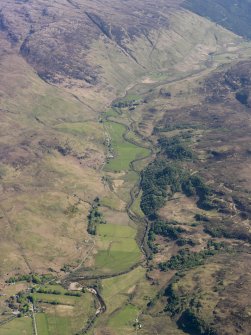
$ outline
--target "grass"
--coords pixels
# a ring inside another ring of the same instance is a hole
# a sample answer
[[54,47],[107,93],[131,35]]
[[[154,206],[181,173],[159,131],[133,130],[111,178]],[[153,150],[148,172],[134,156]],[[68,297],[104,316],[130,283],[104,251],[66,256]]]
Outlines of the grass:
[[[116,334],[135,334],[135,330],[133,324],[140,311],[144,310],[147,304],[157,293],[158,287],[152,286],[146,278],[146,269],[140,266],[126,274],[102,280],[102,289],[101,293],[106,303],[107,309],[106,313],[100,317],[97,323],[97,329],[103,329],[104,324],[108,325],[110,329],[114,330]],[[150,332],[146,333],[150,335]]]
[[135,234],[135,229],[132,228],[127,226],[114,225],[110,224],[106,224],[106,225],[99,226],[98,230],[98,234],[104,237],[121,238],[125,238],[129,239],[134,238]]
[[108,171],[120,171],[129,169],[130,162],[138,158],[141,158],[148,155],[148,150],[144,148],[139,147],[124,140],[123,135],[126,130],[125,126],[112,122],[106,122],[107,129],[110,134],[111,138],[111,143],[116,157],[112,159],[106,164],[105,169]]
[[[133,171],[129,171],[122,177],[117,179],[123,181],[122,185],[118,186],[115,190],[118,195],[119,195],[120,199],[127,203],[131,200],[130,195],[130,191],[133,187],[136,182],[137,184],[137,182],[139,178],[138,174]],[[114,183],[116,183],[116,179],[114,179]]]
[[119,210],[124,209],[125,205],[125,203],[118,198],[114,193],[111,193],[109,197],[107,196],[103,197],[101,200],[101,205],[115,210]]
[[[48,324],[47,331],[50,335],[63,335],[72,334],[73,332],[69,318],[62,316],[58,316],[56,310],[56,306],[54,309],[55,313],[45,314],[44,316],[44,320],[40,320],[42,321],[42,329],[46,329],[44,324]],[[41,329],[37,330],[40,331],[40,330]]]
[[36,322],[37,326],[38,334],[41,335],[50,335],[48,321],[47,315],[44,313],[39,313],[35,315]]
[[98,241],[99,249],[97,256],[96,254],[95,264],[97,268],[103,271],[108,272],[117,272],[125,270],[129,268],[140,260],[141,256],[141,253],[135,240],[136,230],[128,226],[124,226],[112,224],[107,224],[105,225],[99,225],[97,230],[97,234],[99,237],[99,243]]
[[140,146],[145,146],[147,143],[142,139],[134,132],[132,131],[130,131],[128,132],[126,137],[130,140],[134,142],[136,144]]
[[106,110],[104,114],[105,114],[106,117],[117,117],[118,115],[118,110],[117,112],[116,108],[110,108]]
[[[50,295],[52,300],[58,301],[62,304],[55,305],[51,305],[40,303],[37,304],[44,309],[44,313],[40,313],[36,314],[36,319],[38,331],[38,335],[58,335],[56,334],[65,335],[74,334],[85,326],[90,316],[94,315],[95,309],[92,295],[88,293],[84,293],[81,297],[71,297]],[[43,294],[48,302],[49,295]],[[68,305],[61,305],[65,303]]]
[[29,335],[33,334],[33,332],[32,319],[29,317],[24,317],[22,318],[17,318],[6,324],[0,327],[0,334],[3,335]]
[[103,130],[103,126],[99,123],[92,121],[87,122],[63,123],[56,126],[55,129],[60,131],[64,133],[69,133],[75,135],[84,137],[89,139],[90,140],[94,140],[99,142],[103,142],[104,141]]
[[36,301],[47,302],[56,302],[59,304],[71,305],[73,306],[77,303],[80,298],[81,297],[76,297],[61,295],[49,294],[39,293],[35,293],[31,295],[35,298]]
[[137,317],[139,313],[139,311],[137,307],[130,304],[127,304],[123,309],[118,312],[112,317],[111,318],[108,323],[110,327],[116,329],[118,332],[122,327],[122,329],[128,327],[133,328],[133,324],[134,324]]
[[136,285],[140,282],[145,282],[145,268],[139,267],[124,275],[119,276],[103,280],[102,283],[102,295],[106,302],[107,307],[107,311],[109,314],[113,313],[116,309],[120,308],[125,304],[128,299],[129,295],[135,290]]
[[141,191],[138,196],[135,200],[131,208],[132,211],[138,216],[142,218],[143,216],[144,218],[144,214],[141,209],[140,204],[142,195],[142,191]]

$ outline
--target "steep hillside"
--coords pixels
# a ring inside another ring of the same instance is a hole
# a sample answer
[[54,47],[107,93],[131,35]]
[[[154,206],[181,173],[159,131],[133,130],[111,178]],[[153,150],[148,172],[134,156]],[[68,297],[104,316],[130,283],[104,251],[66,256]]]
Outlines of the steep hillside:
[[95,87],[99,94],[103,95],[105,99],[123,91],[126,87],[138,79],[151,73],[156,76],[158,72],[167,71],[169,75],[172,70],[183,71],[189,70],[189,64],[185,69],[182,63],[193,62],[196,67],[207,60],[207,55],[214,52],[220,48],[227,50],[231,43],[235,44],[241,42],[236,36],[190,13],[180,10],[178,6],[180,1],[160,1],[155,5],[145,0],[143,11],[141,2],[128,2],[115,1],[107,3],[103,1],[59,1],[48,6],[46,1],[32,2],[15,2],[5,0],[1,13],[1,30],[12,46],[36,71],[41,78],[52,84],[76,89],[78,93],[82,95],[84,90],[86,97],[92,99],[94,93],[90,88]]

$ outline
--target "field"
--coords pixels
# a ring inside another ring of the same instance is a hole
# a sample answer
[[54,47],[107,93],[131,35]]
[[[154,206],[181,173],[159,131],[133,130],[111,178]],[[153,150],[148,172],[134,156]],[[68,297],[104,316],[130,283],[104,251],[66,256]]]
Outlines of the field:
[[98,252],[95,258],[95,264],[97,271],[108,272],[118,272],[126,270],[141,260],[141,253],[135,239],[136,234],[136,230],[128,226],[124,226],[112,224],[108,224],[103,225],[99,225],[97,233],[98,239]]
[[134,306],[130,304],[128,304],[120,311],[110,318],[109,323],[108,323],[110,327],[116,329],[117,332],[126,332],[126,328],[132,329],[136,319],[137,319],[139,312],[139,310]]
[[37,329],[39,333],[39,334],[44,335],[50,335],[49,330],[49,326],[47,317],[45,313],[37,313],[35,317],[36,321]]
[[149,151],[145,148],[141,148],[133,144],[128,142],[123,138],[123,135],[126,131],[126,127],[121,124],[116,123],[112,122],[106,122],[106,128],[109,133],[111,137],[111,144],[114,151],[115,158],[110,160],[106,165],[105,168],[108,171],[115,171],[120,172],[118,171],[128,170],[132,161],[139,158],[142,158],[148,155]]
[[105,299],[107,306],[107,313],[111,314],[125,304],[130,296],[130,294],[134,293],[136,286],[140,281],[145,282],[145,272],[144,268],[138,267],[127,274],[103,280],[102,283],[102,294]]
[[146,307],[147,303],[154,297],[157,292],[158,287],[153,287],[146,278],[145,268],[140,266],[126,274],[102,280],[101,293],[106,302],[107,310],[105,314],[97,321],[96,327],[97,331],[102,329],[105,327],[116,334],[135,334],[135,329],[134,324],[136,319]]
[[[94,315],[95,311],[93,296],[89,293],[85,293],[80,297],[76,297],[63,295],[45,294],[35,293],[33,296],[37,302],[37,305],[43,309],[44,313],[39,313],[35,315],[36,319],[38,331],[38,334],[47,335],[62,334],[68,335],[76,332],[83,328],[87,323],[88,319]],[[62,290],[63,294],[65,292]],[[55,288],[58,290],[58,287]]]
[[[10,322],[5,325],[1,326],[0,331],[1,335],[30,335],[33,333],[32,320],[30,317],[24,317],[22,318],[17,318]],[[46,335],[46,334],[47,333],[43,334]]]
[[38,332],[39,333],[43,334],[41,335],[60,334],[68,334],[73,333],[76,329],[75,327],[73,328],[70,321],[67,316],[67,311],[65,308],[64,313],[62,316],[58,316],[58,308],[56,307],[52,309],[51,309],[49,313],[48,314],[42,313],[44,314],[39,314],[36,316]]

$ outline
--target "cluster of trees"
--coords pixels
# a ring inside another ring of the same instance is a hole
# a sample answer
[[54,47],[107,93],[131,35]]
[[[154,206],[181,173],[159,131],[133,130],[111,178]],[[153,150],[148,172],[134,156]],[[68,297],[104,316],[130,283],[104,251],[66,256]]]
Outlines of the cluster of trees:
[[206,321],[200,318],[197,312],[200,306],[200,301],[194,296],[187,294],[182,293],[177,290],[177,286],[176,284],[182,276],[181,274],[176,274],[172,281],[165,290],[164,295],[168,297],[168,304],[166,305],[165,312],[169,313],[171,316],[180,315],[177,319],[177,323],[179,328],[183,329],[186,333],[192,334],[203,335],[217,335],[217,334]]
[[114,102],[112,106],[112,107],[119,108],[134,107],[139,105],[143,102],[140,100],[138,100],[134,99],[136,100],[121,100],[117,102]]
[[193,124],[169,124],[163,127],[162,125],[157,125],[159,126],[154,127],[153,132],[155,134],[159,133],[168,132],[175,130],[188,130],[187,133],[188,135],[190,131],[187,129],[198,129],[199,127]]
[[196,267],[204,264],[204,263],[207,258],[212,256],[220,252],[228,250],[225,244],[223,243],[217,243],[210,241],[207,247],[203,250],[199,252],[191,252],[187,249],[183,249],[176,255],[171,257],[169,261],[165,262],[159,264],[159,267],[162,271],[175,270],[181,271]]
[[197,175],[191,175],[182,185],[182,192],[188,196],[192,196],[196,195],[198,198],[197,204],[199,208],[201,208],[205,210],[211,210],[215,208],[216,208],[216,204],[213,202],[211,197],[213,193],[209,186],[207,186],[201,177]]
[[100,205],[100,201],[98,197],[94,199],[93,203],[88,215],[88,225],[87,229],[88,233],[92,235],[96,235],[97,227],[98,224],[104,224],[108,223],[104,220],[103,215],[98,209],[98,208]]
[[192,245],[194,241],[182,239],[180,236],[184,231],[179,227],[175,226],[175,223],[160,220],[157,213],[159,209],[163,207],[166,201],[170,198],[177,192],[182,192],[188,197],[193,196],[197,197],[197,206],[208,211],[216,207],[212,200],[212,191],[205,183],[201,177],[197,175],[193,175],[181,165],[180,161],[191,159],[193,158],[193,154],[191,150],[184,146],[180,137],[166,138],[159,138],[159,145],[161,149],[160,153],[154,161],[148,165],[146,169],[142,172],[141,185],[142,191],[141,208],[144,213],[153,223],[148,235],[148,244],[150,248],[154,253],[158,251],[157,247],[154,242],[156,235],[160,235],[174,240],[178,240],[180,246],[187,244]]
[[223,237],[225,238],[236,239],[244,241],[251,242],[251,234],[248,227],[247,227],[243,225],[238,225],[231,221],[225,221],[219,222],[218,220],[216,221],[211,220],[205,224],[205,232],[209,234],[213,237],[221,238]]
[[156,211],[162,207],[163,207],[168,196],[170,196],[176,192],[181,190],[181,180],[185,177],[183,176],[184,172],[177,165],[168,163],[166,160],[157,158],[154,162],[149,165],[142,173],[141,187],[143,192],[141,202],[141,208],[145,215],[152,219],[156,218]]
[[191,175],[177,164],[168,162],[162,158],[158,158],[143,171],[141,185],[143,192],[141,202],[141,208],[145,215],[147,215],[150,219],[154,220],[158,219],[156,214],[157,210],[163,207],[167,199],[177,192],[181,191],[188,196],[197,196],[198,200],[197,205],[201,208],[208,210],[216,208],[211,199],[212,191],[204,182],[201,177],[195,175]]
[[165,137],[161,137],[158,142],[160,146],[163,153],[167,158],[175,160],[189,160],[194,158],[193,152],[183,143],[181,137],[175,136],[176,137],[169,138]]
[[48,274],[43,275],[33,274],[27,274],[23,275],[19,275],[11,277],[7,280],[5,281],[8,283],[14,283],[22,281],[31,282],[35,284],[41,284],[47,281],[52,279],[53,277],[52,275]]
[[34,292],[45,294],[61,295],[61,291],[53,289],[49,289],[44,287],[41,287],[37,289],[34,289]]
[[64,295],[69,296],[77,297],[81,297],[82,294],[79,292],[77,292],[69,291],[64,294]]
[[68,296],[81,297],[81,292],[71,291],[69,291],[63,292],[59,290],[51,289],[45,287],[41,287],[37,289],[34,288],[32,292],[34,293],[35,292],[44,294],[59,295],[63,295],[61,294]]
[[[154,254],[159,250],[154,242],[157,234],[178,242],[176,244],[180,246],[189,245],[194,246],[193,240],[182,238],[183,229],[178,226],[176,222],[168,222],[159,218],[158,214],[158,210],[164,206],[166,201],[172,197],[177,192],[181,192],[189,197],[194,196],[197,200],[197,206],[202,209],[209,210],[220,207],[213,197],[213,192],[210,187],[206,185],[202,178],[197,174],[192,174],[185,166],[184,161],[194,159],[194,154],[185,144],[186,140],[191,136],[188,132],[180,135],[169,138],[165,137],[160,137],[158,141],[160,151],[156,159],[143,170],[141,181],[142,194],[140,206],[143,212],[151,222],[151,228],[148,234],[148,245]],[[204,260],[212,251],[211,250],[196,254],[180,254],[172,258],[168,263],[160,265],[162,270],[186,268],[202,264]],[[207,218],[198,214],[195,218],[198,221],[208,222]]]
[[170,238],[172,240],[176,240],[179,238],[180,234],[184,232],[184,230],[180,227],[175,226],[172,222],[170,223],[169,223],[166,221],[160,220],[158,220],[152,224],[152,230],[155,234]]
[[249,92],[246,90],[241,90],[237,92],[236,95],[235,94],[237,100],[242,104],[249,107],[248,104],[249,96]]
[[208,335],[215,335],[219,334],[213,329],[212,329],[210,325],[208,325],[206,321],[201,319],[196,312],[189,308],[187,308],[182,314],[177,323],[179,327],[189,334]]
[[27,314],[28,313],[30,309],[29,304],[30,300],[29,300],[27,295],[26,292],[22,291],[20,292],[19,292],[15,295],[10,297],[6,302],[8,303],[9,308],[11,308],[13,310],[18,310],[19,312],[18,317],[20,317]]
[[184,231],[181,227],[175,226],[176,222],[169,222],[162,220],[157,219],[156,221],[152,222],[152,226],[148,234],[148,245],[150,249],[151,249],[153,253],[157,253],[158,249],[155,243],[154,243],[156,235],[160,235],[176,241],[178,245],[182,246],[183,245],[189,244],[193,244],[192,240],[188,240],[180,238],[180,234],[184,232]]

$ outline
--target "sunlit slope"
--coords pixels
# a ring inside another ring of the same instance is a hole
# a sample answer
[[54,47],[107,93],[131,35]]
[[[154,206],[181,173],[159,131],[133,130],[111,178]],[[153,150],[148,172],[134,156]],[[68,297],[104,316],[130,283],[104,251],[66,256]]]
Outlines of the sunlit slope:
[[[104,190],[98,174],[95,170],[103,163],[103,137],[102,128],[98,123],[87,120],[96,119],[95,113],[71,96],[43,82],[23,59],[13,53],[9,53],[1,57],[1,90],[0,157],[1,199],[0,203],[1,237],[1,275],[7,275],[10,270],[15,272],[46,271],[51,267],[58,270],[67,262],[74,263],[86,253],[91,246],[85,245],[83,241],[87,235],[84,221],[88,211],[89,205],[78,198],[88,201]],[[82,156],[86,156],[82,168],[80,164]],[[76,134],[76,124],[81,129]],[[73,196],[78,193],[78,197]]]

